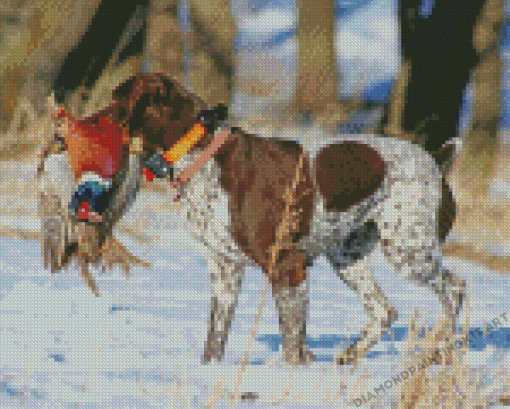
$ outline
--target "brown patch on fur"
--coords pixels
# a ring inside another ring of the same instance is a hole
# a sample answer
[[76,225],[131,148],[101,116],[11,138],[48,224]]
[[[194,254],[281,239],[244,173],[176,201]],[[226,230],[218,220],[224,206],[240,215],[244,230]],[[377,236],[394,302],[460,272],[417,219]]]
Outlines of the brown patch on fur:
[[306,280],[306,254],[305,252],[294,247],[293,248],[281,250],[278,260],[275,267],[273,267],[273,273],[277,272],[276,278],[271,280],[272,284],[277,284],[283,286],[297,286]]
[[357,204],[374,193],[382,185],[386,172],[386,166],[381,156],[373,149],[365,144],[350,141],[343,143],[330,145],[322,149],[317,156],[315,163],[317,184],[325,200],[327,211],[345,212],[352,206]]
[[[282,219],[285,208],[286,191],[292,186],[302,148],[296,143],[275,138],[266,138],[250,135],[237,131],[222,147],[214,157],[221,169],[220,183],[230,196],[229,208],[232,219],[231,227],[233,236],[244,252],[254,260],[267,274],[271,255],[271,246],[275,243],[276,229]],[[299,239],[308,233],[313,210],[313,183],[311,178],[308,160],[305,158],[303,173],[297,186],[295,195],[296,201],[289,211],[298,211],[298,230],[292,234],[292,242],[297,243]],[[281,250],[279,260],[273,268],[273,273],[284,285],[297,285],[305,279],[305,253],[295,248]]]
[[456,214],[456,204],[451,190],[443,177],[442,180],[442,202],[439,208],[438,220],[439,222],[439,236],[440,242],[444,242],[454,223]]

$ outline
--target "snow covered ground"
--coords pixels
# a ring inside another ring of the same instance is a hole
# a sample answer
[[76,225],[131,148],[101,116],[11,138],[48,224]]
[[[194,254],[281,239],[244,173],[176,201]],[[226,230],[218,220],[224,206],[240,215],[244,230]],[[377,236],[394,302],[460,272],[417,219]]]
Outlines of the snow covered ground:
[[[115,234],[132,252],[153,264],[152,268],[135,268],[127,282],[120,270],[105,274],[95,271],[101,297],[96,298],[83,282],[76,267],[53,276],[42,267],[40,244],[36,241],[1,238],[0,246],[0,407],[63,407],[94,408],[185,407],[201,408],[217,399],[217,407],[226,407],[235,388],[240,362],[246,349],[265,283],[261,270],[247,269],[236,316],[223,363],[201,366],[200,357],[206,336],[210,294],[207,267],[202,248],[193,241],[186,230],[185,222],[177,213],[141,212],[142,205],[165,200],[159,193],[144,192],[126,217],[126,224],[146,218],[152,222],[144,234],[159,238],[152,243],[141,244],[124,234]],[[404,370],[401,361],[407,338],[407,327],[415,310],[419,312],[419,324],[430,328],[440,316],[440,306],[432,293],[404,280],[388,266],[378,248],[371,257],[376,279],[399,313],[392,335],[386,336],[351,375],[349,368],[337,368],[332,362],[334,356],[352,340],[368,322],[359,300],[320,258],[310,271],[310,305],[307,343],[319,360],[306,368],[289,368],[282,361],[277,317],[272,299],[267,297],[240,392],[257,394],[256,407],[271,407],[273,402],[281,402],[282,407],[309,408],[352,404],[354,400]],[[510,312],[506,294],[510,287],[510,277],[496,274],[480,266],[453,259],[445,263],[469,281],[470,329],[484,328],[489,321],[499,318],[501,324],[485,337],[474,336],[464,362],[483,376],[483,388],[477,393],[496,396],[502,389],[502,381],[497,379],[498,371],[510,366],[510,323]],[[381,408],[398,398],[394,387],[388,391]],[[360,384],[363,374],[368,374],[364,389]],[[464,323],[464,311],[459,322]],[[248,402],[236,406],[242,409]]]
[[[105,274],[95,271],[101,298],[96,298],[83,282],[76,267],[53,276],[42,267],[40,243],[14,238],[0,238],[0,408],[131,408],[230,407],[230,395],[235,391],[240,362],[248,345],[264,283],[260,269],[247,270],[224,361],[220,364],[200,365],[200,357],[206,336],[210,293],[206,262],[201,246],[191,240],[185,224],[176,212],[162,212],[156,209],[166,198],[158,193],[144,191],[122,223],[150,222],[143,232],[153,242],[139,243],[131,236],[117,232],[116,237],[136,255],[152,263],[152,268],[135,268],[127,282],[120,270]],[[360,301],[320,258],[309,272],[310,300],[308,343],[319,359],[307,368],[289,368],[282,362],[278,324],[273,301],[268,294],[242,384],[237,385],[246,398],[235,407],[270,407],[315,408],[348,406],[403,370],[401,359],[407,340],[407,327],[415,310],[419,311],[419,324],[430,327],[440,315],[439,303],[432,293],[402,279],[387,265],[378,247],[371,257],[376,279],[389,299],[399,311],[399,318],[393,329],[393,336],[386,336],[352,374],[349,367],[339,368],[332,364],[333,356],[349,344],[368,321]],[[450,258],[446,263],[469,282],[470,327],[473,331],[498,317],[502,325],[483,337],[474,336],[464,362],[482,377],[482,382],[477,394],[496,404],[504,382],[498,377],[501,369],[510,368],[510,324],[502,318],[510,319],[510,310],[507,293],[510,289],[510,276],[500,275],[481,266]],[[290,1],[254,2],[238,1],[247,11],[254,4],[265,4],[259,11],[241,20],[241,45],[252,44],[253,48],[241,55],[240,65],[250,76],[258,75],[253,61],[271,61],[271,75],[263,77],[268,81],[281,81],[276,93],[258,99],[237,93],[233,99],[240,112],[281,104],[290,98],[294,82],[292,78],[295,44],[292,31],[295,24]],[[376,0],[352,14],[345,14],[338,45],[342,72],[346,73],[346,90],[353,91],[361,70],[368,74],[360,83],[363,90],[376,89],[394,76],[398,65],[398,47],[395,35],[396,19],[390,0]],[[20,212],[1,216],[0,224],[23,230],[39,229],[39,222],[33,214]],[[21,206],[35,212],[36,204],[6,197],[0,197],[3,208]],[[396,386],[387,391],[378,407],[386,408],[399,399]],[[21,166],[19,176],[26,179],[28,174]],[[466,314],[464,310],[459,321],[463,324]],[[145,208],[152,204],[156,208],[152,212]]]

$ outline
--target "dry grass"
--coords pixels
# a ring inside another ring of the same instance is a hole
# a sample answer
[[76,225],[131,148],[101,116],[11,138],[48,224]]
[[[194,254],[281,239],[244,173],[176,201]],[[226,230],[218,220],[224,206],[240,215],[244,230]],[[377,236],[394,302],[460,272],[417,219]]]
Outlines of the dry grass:
[[[434,376],[428,374],[426,369],[422,369],[418,374],[411,377],[403,384],[400,390],[400,397],[399,408],[404,408],[406,409],[424,407],[441,407],[454,408],[458,407],[458,404],[462,403],[456,390],[452,386],[457,384],[461,378],[456,357],[453,358],[454,365],[446,365],[446,359],[443,360],[440,366],[438,375]],[[429,361],[434,355],[433,351],[438,347],[434,340],[442,330],[440,325],[435,327],[432,331],[428,332],[422,342],[418,343],[416,339],[417,333],[414,321],[409,328],[410,334],[406,353],[408,357],[407,362],[403,363],[403,367],[413,366],[420,369],[420,365],[428,366]],[[422,353],[417,352],[416,349],[423,349]]]
[[19,126],[14,126],[6,133],[0,136],[0,161],[19,160],[30,160],[41,148],[44,140],[51,131],[48,122],[45,118],[38,118],[33,121],[26,121],[24,112],[20,112],[20,119]]
[[[485,407],[491,403],[491,399],[487,392],[482,394],[483,376],[464,362],[463,358],[468,349],[468,342],[463,342],[460,349],[452,343],[441,348],[441,354],[442,360],[439,366],[437,375],[431,375],[426,368],[403,382],[399,390],[400,401],[398,407],[403,409],[420,408],[480,408]],[[427,366],[439,346],[434,340],[442,331],[440,323],[427,333],[422,341],[417,342],[416,312],[408,328],[408,340],[405,354],[402,354],[402,368],[407,368],[411,366],[418,368],[421,363]],[[466,299],[466,321],[460,336],[456,339],[465,339],[469,330],[470,315],[469,298]],[[450,354],[442,353],[452,347]],[[497,375],[498,380],[502,377]]]
[[42,234],[40,231],[36,230],[24,231],[16,229],[11,229],[7,227],[0,226],[0,236],[11,238],[14,238],[26,240],[36,240],[40,241],[42,238]]
[[[455,158],[447,178],[457,202],[457,215],[452,233],[457,237],[456,243],[447,243],[444,247],[445,255],[461,258],[481,264],[495,271],[504,272],[509,271],[510,259],[508,255],[493,253],[490,248],[506,248],[510,243],[510,202],[508,198],[494,196],[491,191],[491,185],[495,182],[509,182],[510,164],[508,157],[509,146],[500,142],[495,156],[483,153],[477,156],[478,164],[466,163],[470,153],[463,149]],[[498,139],[503,140],[502,131]]]
[[510,272],[510,256],[499,255],[495,255],[485,250],[477,248],[478,247],[464,244],[454,243],[447,243],[443,248],[443,255],[451,257],[460,258],[464,260],[476,263],[481,264],[490,269],[498,272],[505,273]]
[[135,75],[139,67],[140,61],[140,57],[136,56],[132,56],[117,66],[113,65],[109,65],[103,72],[101,76],[95,84],[93,89],[88,94],[88,101],[84,102],[81,108],[83,118],[89,116],[110,104],[112,96],[112,91],[120,84],[124,82],[133,75]]

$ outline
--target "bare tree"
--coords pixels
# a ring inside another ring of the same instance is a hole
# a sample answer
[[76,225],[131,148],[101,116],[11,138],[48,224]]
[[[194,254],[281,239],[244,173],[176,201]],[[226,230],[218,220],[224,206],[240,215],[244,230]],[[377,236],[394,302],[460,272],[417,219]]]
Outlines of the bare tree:
[[49,94],[51,85],[50,77],[53,67],[58,66],[65,57],[68,52],[78,41],[87,28],[88,24],[101,0],[75,0],[71,2],[67,0],[28,0],[23,2],[9,1],[0,3],[0,14],[2,43],[0,47],[0,81],[5,85],[0,91],[0,105],[1,119],[0,130],[5,131],[14,117],[17,108],[20,95],[29,96],[36,112],[39,112],[45,104],[44,94]]
[[[471,75],[475,84],[475,99],[473,105],[473,119],[470,131],[466,139],[465,152],[470,157],[465,164],[478,169],[477,174],[487,174],[485,163],[492,162],[496,140],[497,126],[499,119],[499,83],[501,76],[501,64],[498,51],[499,34],[503,18],[503,0],[474,0],[467,2],[460,0],[435,0],[427,11],[425,0],[402,0],[399,4],[399,13],[402,47],[402,66],[392,94],[385,122],[385,134],[422,143],[429,152],[437,151],[446,142],[458,135],[459,120],[464,92]],[[480,163],[481,156],[474,158],[474,152],[484,152],[489,156]]]
[[310,119],[319,121],[322,125],[334,127],[341,121],[347,119],[347,114],[359,106],[359,100],[349,102],[340,100],[338,96],[338,78],[335,45],[334,21],[335,17],[335,0],[298,0],[298,38],[299,42],[298,63],[298,80],[295,98],[294,107],[297,112],[304,115]]
[[296,104],[300,112],[316,112],[322,110],[324,105],[336,100],[337,86],[336,61],[334,46],[334,22],[335,0],[299,0],[298,12],[299,17],[298,24],[299,52],[298,73],[299,77],[296,96]]
[[151,0],[148,28],[146,52],[154,71],[162,72],[176,79],[180,82],[185,82],[183,61],[185,49],[189,48],[191,52],[190,71],[191,87],[195,93],[211,105],[221,102],[227,103],[230,99],[234,63],[233,46],[237,31],[236,25],[230,11],[230,0],[188,0],[188,4],[191,22],[191,28],[188,33],[181,30],[178,13],[178,0]]
[[495,161],[497,150],[500,115],[501,89],[502,70],[503,66],[500,54],[501,29],[504,21],[504,0],[487,0],[474,30],[474,45],[480,61],[473,74],[474,86],[474,96],[471,121],[463,148],[460,175],[468,184],[460,182],[464,186],[471,186],[471,196],[486,195],[489,185],[489,181],[495,169]]

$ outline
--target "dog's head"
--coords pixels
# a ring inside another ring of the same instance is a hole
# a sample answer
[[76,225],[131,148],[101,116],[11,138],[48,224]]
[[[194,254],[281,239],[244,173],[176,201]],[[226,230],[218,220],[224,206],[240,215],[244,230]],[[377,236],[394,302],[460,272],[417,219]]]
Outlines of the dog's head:
[[112,94],[115,119],[118,123],[127,125],[131,136],[143,136],[146,151],[159,148],[167,150],[180,140],[196,122],[200,112],[207,109],[207,105],[198,97],[189,92],[168,77],[162,74],[137,74],[119,86]]
[[197,96],[189,92],[168,77],[161,74],[139,74],[130,78],[119,86],[112,94],[113,104],[101,114],[106,115],[122,126],[128,129],[130,137],[141,137],[144,145],[144,173],[150,181],[155,176],[159,178],[174,174],[172,164],[185,153],[196,148],[204,147],[211,141],[214,131],[223,126],[229,112],[225,105],[219,105],[212,109],[207,109],[207,105]]

